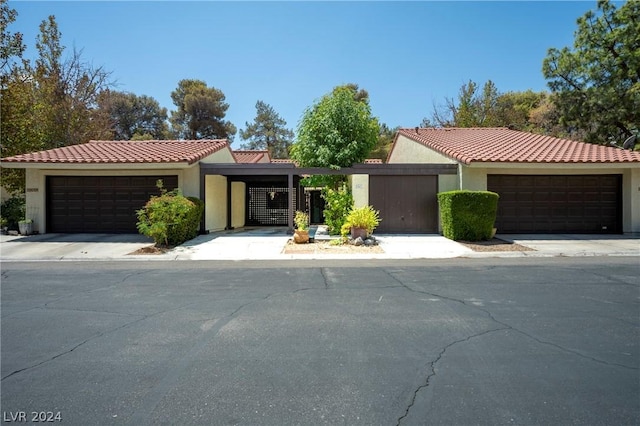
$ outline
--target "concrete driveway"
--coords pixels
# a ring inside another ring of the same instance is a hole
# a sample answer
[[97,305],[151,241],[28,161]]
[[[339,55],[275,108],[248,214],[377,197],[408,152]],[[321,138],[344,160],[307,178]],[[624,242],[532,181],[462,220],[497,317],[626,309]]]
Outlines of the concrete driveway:
[[[291,237],[284,228],[252,228],[218,232],[200,236],[162,255],[132,255],[136,250],[153,245],[151,240],[138,234],[125,235],[115,234],[47,234],[24,237],[0,236],[0,260],[6,261],[19,260],[186,260],[266,260],[289,259],[344,259],[346,254],[283,254],[284,246]],[[384,253],[376,254],[349,254],[349,259],[436,259],[462,257],[537,257],[562,256],[640,256],[640,237],[623,235],[497,235],[503,239],[529,247],[533,251],[519,252],[475,252],[463,245],[447,239],[440,235],[377,235]]]
[[64,425],[337,425],[640,425],[640,367],[638,261],[629,257],[552,258],[400,260],[201,262],[12,262],[2,265],[1,405],[5,414],[58,413]]

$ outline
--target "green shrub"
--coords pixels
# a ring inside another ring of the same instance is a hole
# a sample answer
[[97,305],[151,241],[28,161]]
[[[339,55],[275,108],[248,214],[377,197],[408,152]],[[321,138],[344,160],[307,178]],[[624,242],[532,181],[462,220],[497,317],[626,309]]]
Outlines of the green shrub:
[[138,220],[137,225],[138,231],[142,234],[152,238],[157,245],[176,246],[195,237],[198,233],[200,222],[204,208],[204,203],[199,199],[192,197],[185,197],[177,190],[167,192],[161,188],[161,196],[152,196],[142,209],[137,211]]
[[309,217],[307,213],[302,211],[297,211],[295,212],[294,221],[297,230],[304,231],[309,229]]
[[18,230],[18,222],[25,219],[26,215],[25,202],[24,196],[18,195],[6,200],[0,207],[0,214],[9,230]]
[[325,210],[323,211],[325,222],[331,235],[338,235],[353,204],[353,198],[351,193],[347,187],[344,185],[337,190],[327,187],[323,188],[322,195],[325,201]]
[[366,229],[368,234],[372,234],[374,230],[379,224],[380,220],[379,215],[379,211],[375,210],[369,205],[358,208],[353,208],[348,214],[346,218],[346,222],[350,227],[354,227]]
[[443,235],[447,238],[454,240],[475,241],[491,239],[496,216],[499,195],[493,192],[457,190],[453,191],[438,193],[438,197]]

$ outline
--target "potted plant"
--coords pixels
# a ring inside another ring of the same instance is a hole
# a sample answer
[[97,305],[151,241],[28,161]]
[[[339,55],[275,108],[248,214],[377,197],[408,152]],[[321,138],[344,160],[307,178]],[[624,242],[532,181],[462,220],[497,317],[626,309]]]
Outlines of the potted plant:
[[33,228],[32,230],[33,222],[31,219],[24,218],[26,219],[23,219],[18,222],[19,230],[20,234],[23,235],[29,235],[33,233]]
[[296,227],[293,238],[295,243],[299,244],[308,243],[309,241],[309,218],[308,214],[302,211],[296,211],[294,218],[294,222]]
[[379,212],[373,209],[372,206],[367,205],[359,208],[353,208],[346,217],[346,225],[350,230],[352,239],[360,238],[365,239],[372,234],[374,230],[380,223]]

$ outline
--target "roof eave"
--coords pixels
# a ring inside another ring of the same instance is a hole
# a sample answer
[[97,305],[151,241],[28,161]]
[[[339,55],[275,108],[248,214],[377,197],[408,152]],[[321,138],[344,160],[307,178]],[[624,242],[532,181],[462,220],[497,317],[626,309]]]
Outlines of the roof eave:
[[110,169],[114,170],[129,169],[186,169],[195,166],[198,162],[191,163],[183,161],[181,162],[121,162],[117,163],[97,162],[90,163],[84,162],[1,162],[0,167],[16,169],[42,169],[46,170],[81,169]]

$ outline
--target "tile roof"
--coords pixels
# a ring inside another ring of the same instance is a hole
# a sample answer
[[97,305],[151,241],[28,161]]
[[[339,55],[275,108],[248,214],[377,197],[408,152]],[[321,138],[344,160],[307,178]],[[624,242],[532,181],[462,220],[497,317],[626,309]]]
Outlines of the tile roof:
[[271,163],[285,163],[289,164],[293,163],[293,160],[289,159],[271,159]]
[[268,151],[264,150],[239,150],[237,151],[233,151],[237,163],[247,164],[254,163],[258,163],[266,157],[270,160],[266,162],[271,162],[271,160]]
[[364,164],[381,164],[384,162],[380,159],[376,159],[375,158],[371,159],[366,159],[364,160]]
[[420,143],[449,157],[466,164],[474,162],[554,163],[621,163],[640,162],[640,152],[634,152],[615,147],[591,144],[502,128],[407,128],[399,130],[398,134]]
[[43,151],[18,155],[2,159],[2,162],[11,163],[72,163],[76,164],[135,163],[184,163],[191,164],[228,146],[226,138],[218,140],[187,140],[183,141],[175,140],[129,141],[91,141],[87,143],[69,146]]

